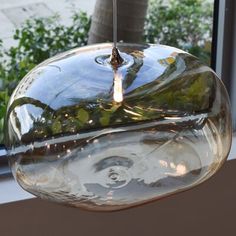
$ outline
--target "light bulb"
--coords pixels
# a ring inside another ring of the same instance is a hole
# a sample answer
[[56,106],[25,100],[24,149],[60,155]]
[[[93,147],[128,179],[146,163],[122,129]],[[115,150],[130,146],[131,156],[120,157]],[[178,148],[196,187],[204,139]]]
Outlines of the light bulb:
[[115,73],[114,84],[114,97],[113,97],[115,102],[119,103],[123,102],[123,92],[122,77],[120,74]]

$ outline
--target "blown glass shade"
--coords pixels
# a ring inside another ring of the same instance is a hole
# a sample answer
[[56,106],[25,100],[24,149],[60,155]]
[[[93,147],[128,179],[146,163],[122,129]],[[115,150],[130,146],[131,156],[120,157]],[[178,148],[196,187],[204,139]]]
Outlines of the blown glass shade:
[[23,188],[36,196],[72,206],[98,211],[110,211],[124,209],[158,199],[194,187],[212,176],[222,165],[226,159],[230,149],[232,133],[229,99],[225,88],[214,72],[191,55],[175,48],[158,45],[119,44],[120,55],[123,59],[122,65],[115,67],[110,64],[110,54],[112,50],[112,44],[100,44],[72,50],[44,62],[26,75],[13,94],[9,104],[6,122],[6,143],[9,151],[11,167],[17,181]]

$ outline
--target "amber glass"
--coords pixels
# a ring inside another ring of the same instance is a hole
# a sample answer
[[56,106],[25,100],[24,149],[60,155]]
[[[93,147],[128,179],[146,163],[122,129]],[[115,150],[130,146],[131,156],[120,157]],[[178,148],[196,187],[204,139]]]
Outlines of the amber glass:
[[64,204],[96,211],[108,211],[124,209],[154,200],[194,187],[212,176],[221,166],[227,157],[231,144],[232,131],[229,100],[225,88],[214,72],[194,57],[176,48],[158,45],[118,44],[124,63],[115,69],[110,65],[110,56],[113,44],[101,44],[73,50],[57,56],[43,63],[26,75],[13,94],[9,104],[6,122],[6,139],[12,170],[17,181],[24,189],[37,196]]

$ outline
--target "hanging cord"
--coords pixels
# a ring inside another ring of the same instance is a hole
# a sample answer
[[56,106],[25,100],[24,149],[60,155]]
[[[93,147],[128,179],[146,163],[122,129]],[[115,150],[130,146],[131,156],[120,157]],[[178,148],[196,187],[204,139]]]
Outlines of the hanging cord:
[[114,41],[112,53],[110,62],[112,66],[113,66],[116,71],[121,64],[122,66],[123,61],[124,61],[122,57],[121,57],[117,47],[117,25],[118,19],[117,21],[118,16],[117,5],[117,0],[113,0],[113,41]]
[[118,15],[117,6],[117,0],[113,0],[113,36],[114,48],[117,48],[117,13]]

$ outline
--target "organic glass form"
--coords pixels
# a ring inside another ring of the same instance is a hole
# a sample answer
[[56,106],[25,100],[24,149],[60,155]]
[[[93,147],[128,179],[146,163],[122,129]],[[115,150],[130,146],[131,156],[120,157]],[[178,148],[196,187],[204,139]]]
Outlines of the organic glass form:
[[175,48],[157,45],[118,44],[123,63],[117,69],[109,63],[113,44],[101,44],[75,49],[48,60],[31,71],[21,82],[11,97],[6,120],[6,139],[12,170],[17,181],[24,189],[37,196],[64,204],[96,211],[109,211],[118,210],[142,204],[194,187],[212,176],[221,166],[227,157],[231,144],[232,133],[229,100],[225,88],[214,72],[191,55]]

